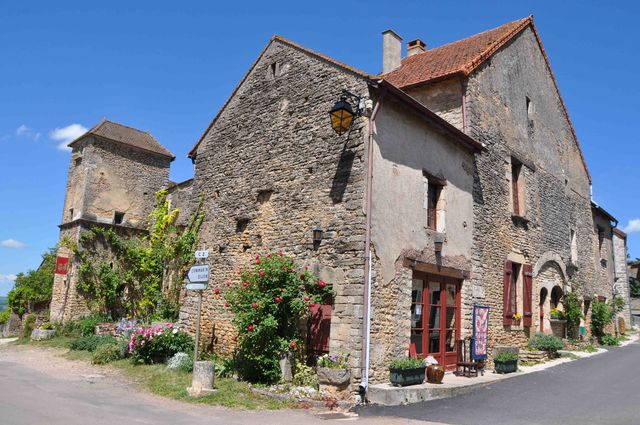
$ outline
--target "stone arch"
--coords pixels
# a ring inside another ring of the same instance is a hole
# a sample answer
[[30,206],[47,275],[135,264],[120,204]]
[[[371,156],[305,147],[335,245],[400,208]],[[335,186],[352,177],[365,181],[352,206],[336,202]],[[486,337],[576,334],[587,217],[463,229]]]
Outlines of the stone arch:
[[562,274],[562,276],[565,282],[569,279],[567,279],[568,273],[567,275],[566,265],[562,259],[560,255],[553,251],[547,251],[540,257],[536,263],[533,268],[533,276],[537,277],[541,269],[549,262],[555,262],[558,266]]
[[544,262],[540,266],[540,260],[536,265],[534,269],[534,283],[535,291],[537,311],[537,326],[540,331],[547,333],[553,332],[551,328],[550,313],[552,308],[557,308],[557,294],[561,294],[565,293],[567,289],[566,268],[563,269],[563,263],[556,262],[556,258]]

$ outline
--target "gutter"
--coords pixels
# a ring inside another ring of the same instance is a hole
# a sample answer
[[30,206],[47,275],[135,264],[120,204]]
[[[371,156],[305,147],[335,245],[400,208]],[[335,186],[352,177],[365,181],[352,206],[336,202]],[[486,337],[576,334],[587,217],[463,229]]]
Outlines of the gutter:
[[371,249],[371,221],[372,199],[373,159],[373,149],[375,126],[375,120],[381,103],[387,92],[386,88],[382,88],[381,93],[369,119],[369,129],[367,152],[367,171],[365,207],[366,220],[365,225],[365,251],[364,280],[365,288],[363,300],[364,309],[363,316],[363,325],[361,371],[360,393],[363,398],[367,391],[368,387],[370,360],[370,338],[371,316],[371,280],[372,272]]

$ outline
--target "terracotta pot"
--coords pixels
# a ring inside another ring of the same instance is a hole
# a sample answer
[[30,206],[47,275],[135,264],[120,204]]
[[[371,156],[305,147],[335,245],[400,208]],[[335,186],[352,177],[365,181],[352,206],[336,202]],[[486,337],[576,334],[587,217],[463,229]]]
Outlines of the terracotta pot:
[[437,384],[441,384],[444,377],[445,372],[445,368],[441,365],[429,365],[427,368],[427,382]]

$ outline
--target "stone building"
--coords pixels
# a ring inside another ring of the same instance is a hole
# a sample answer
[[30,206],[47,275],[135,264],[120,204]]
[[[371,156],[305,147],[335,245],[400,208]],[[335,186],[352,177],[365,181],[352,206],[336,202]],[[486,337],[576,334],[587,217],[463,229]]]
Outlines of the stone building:
[[[68,145],[72,148],[65,199],[60,230],[60,239],[66,238],[77,243],[81,232],[94,226],[109,226],[123,235],[139,234],[146,231],[148,218],[155,205],[155,193],[169,184],[169,167],[175,156],[161,145],[151,134],[107,120],[104,120]],[[66,246],[59,246],[49,318],[53,321],[61,321],[89,314],[86,301],[76,290],[78,273],[72,254]]]
[[[472,335],[472,312],[474,305],[490,306],[488,345],[525,345],[532,334],[551,331],[550,310],[561,307],[561,296],[575,290],[588,303],[593,295],[612,299],[615,281],[624,297],[625,236],[614,226],[615,219],[591,201],[591,179],[575,133],[532,18],[527,18],[431,50],[420,39],[410,42],[402,59],[402,38],[390,30],[383,33],[383,73],[376,75],[363,72],[276,35],[272,38],[189,153],[195,167],[194,180],[170,185],[172,202],[193,207],[202,194],[205,214],[199,244],[209,249],[210,290],[204,292],[202,334],[206,347],[222,352],[233,350],[235,337],[229,312],[222,306],[226,282],[258,254],[283,250],[332,285],[336,294],[323,323],[329,323],[327,347],[332,354],[350,353],[353,388],[387,380],[388,361],[401,355],[433,356],[449,369],[455,367],[461,340]],[[124,208],[134,196],[142,199],[167,185],[171,154],[98,134],[100,125],[72,144],[74,155],[84,155],[79,169],[72,158],[62,232],[75,238],[83,223],[115,225],[116,212],[124,213],[134,229],[144,215]],[[121,170],[143,162],[151,169],[129,186],[141,189],[118,196],[108,195],[117,183],[101,183],[98,173],[103,151],[123,150]],[[64,294],[73,292],[73,269],[68,277],[57,277],[52,313],[63,319],[78,314],[82,301]],[[356,114],[351,126],[339,135],[332,128],[327,114],[343,95]],[[179,322],[193,333],[195,326],[196,295],[185,293]],[[320,242],[312,240],[314,229],[324,230]],[[67,305],[79,306],[66,316]],[[143,201],[140,211],[152,207]]]

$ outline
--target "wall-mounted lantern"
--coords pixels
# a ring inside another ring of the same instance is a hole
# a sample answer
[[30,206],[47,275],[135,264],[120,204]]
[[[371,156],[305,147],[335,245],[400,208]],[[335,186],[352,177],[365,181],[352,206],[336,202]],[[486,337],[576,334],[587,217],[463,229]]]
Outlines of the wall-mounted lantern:
[[[351,93],[346,90],[342,90],[340,98],[329,112],[331,123],[331,125],[335,132],[341,135],[349,130],[355,118],[361,116],[363,111],[361,107],[361,98]],[[350,101],[356,105],[355,112],[350,102]]]
[[324,231],[319,227],[316,227],[313,231],[313,242],[314,246],[318,246],[321,243],[323,236]]

